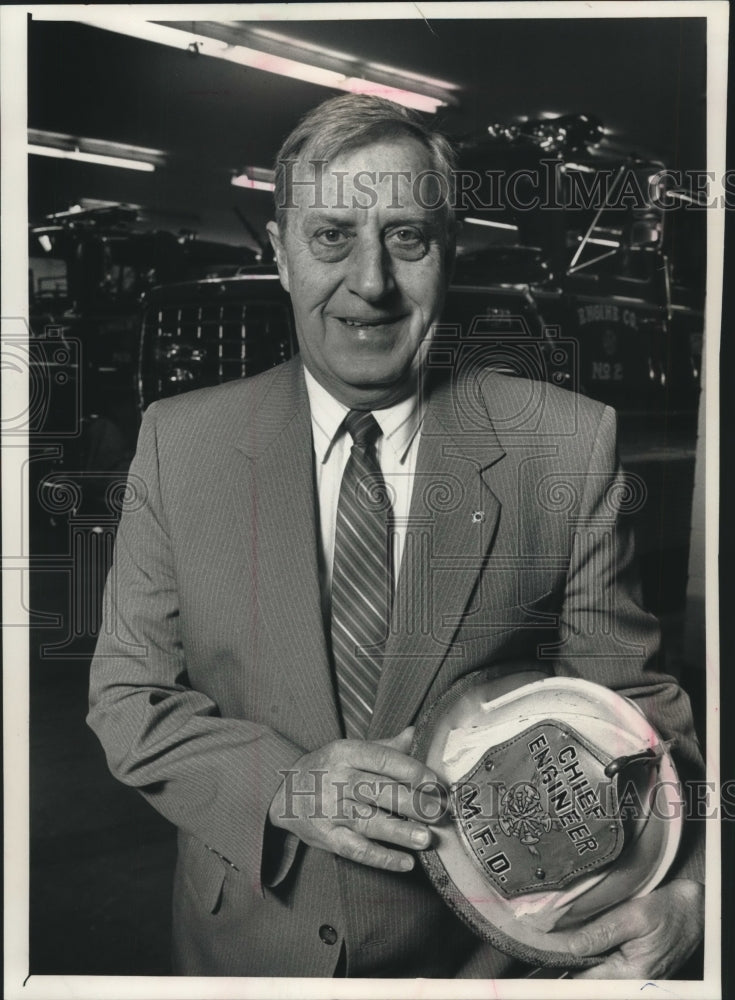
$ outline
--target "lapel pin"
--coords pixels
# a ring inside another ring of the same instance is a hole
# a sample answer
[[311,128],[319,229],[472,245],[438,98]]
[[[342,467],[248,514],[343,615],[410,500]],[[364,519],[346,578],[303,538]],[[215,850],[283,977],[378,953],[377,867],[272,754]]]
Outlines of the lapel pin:
[[481,510],[475,510],[472,515],[472,523],[480,523],[484,522],[485,518],[485,512]]

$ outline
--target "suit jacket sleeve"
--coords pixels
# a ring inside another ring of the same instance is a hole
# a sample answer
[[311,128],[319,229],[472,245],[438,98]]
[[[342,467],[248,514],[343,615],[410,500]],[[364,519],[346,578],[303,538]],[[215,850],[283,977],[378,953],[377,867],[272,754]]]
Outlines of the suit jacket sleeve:
[[[579,512],[573,528],[574,534],[565,597],[560,621],[561,637],[557,660],[558,673],[581,677],[603,684],[634,700],[664,739],[673,741],[673,753],[682,782],[703,775],[703,763],[694,728],[689,698],[676,680],[659,670],[659,630],[655,617],[642,610],[640,588],[634,557],[633,535],[627,514],[645,499],[645,487],[621,472],[616,451],[616,413],[608,407],[603,412],[585,479]],[[704,882],[704,825],[691,820],[684,825],[684,834],[679,853],[669,877],[687,877]]]
[[221,717],[214,701],[189,686],[181,639],[174,559],[160,495],[156,435],[156,407],[153,403],[143,419],[136,456],[130,470],[127,504],[117,534],[114,562],[107,581],[104,620],[91,669],[89,724],[103,744],[111,771],[120,781],[137,788],[159,812],[260,885],[268,808],[281,780],[279,771],[290,767],[305,751],[272,729],[251,721]]

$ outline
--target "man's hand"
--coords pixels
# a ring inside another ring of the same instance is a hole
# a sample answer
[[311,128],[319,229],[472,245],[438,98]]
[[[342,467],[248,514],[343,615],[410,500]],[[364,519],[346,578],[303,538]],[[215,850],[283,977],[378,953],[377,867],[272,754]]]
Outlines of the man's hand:
[[409,871],[414,865],[413,855],[384,845],[389,844],[412,850],[423,849],[431,844],[429,824],[437,822],[443,815],[445,799],[436,775],[420,762],[408,756],[413,730],[410,726],[393,739],[376,741],[339,740],[300,758],[286,776],[270,806],[269,817],[271,823],[294,834],[306,843],[368,866],[396,871]]
[[641,898],[627,901],[608,913],[592,921],[570,939],[570,951],[577,956],[595,956],[611,952],[598,965],[574,974],[575,979],[658,979],[670,977],[690,956],[701,939],[704,927],[704,886],[688,879],[676,879]]

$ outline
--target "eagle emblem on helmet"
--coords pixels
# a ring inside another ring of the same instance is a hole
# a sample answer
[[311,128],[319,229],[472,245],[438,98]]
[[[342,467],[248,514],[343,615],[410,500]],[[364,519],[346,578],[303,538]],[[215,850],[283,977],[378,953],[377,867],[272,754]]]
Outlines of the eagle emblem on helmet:
[[555,821],[544,808],[539,790],[534,783],[522,782],[507,789],[505,785],[501,785],[500,813],[497,824],[506,837],[515,837],[534,855],[539,854],[534,845],[539,843],[543,836],[551,831]]

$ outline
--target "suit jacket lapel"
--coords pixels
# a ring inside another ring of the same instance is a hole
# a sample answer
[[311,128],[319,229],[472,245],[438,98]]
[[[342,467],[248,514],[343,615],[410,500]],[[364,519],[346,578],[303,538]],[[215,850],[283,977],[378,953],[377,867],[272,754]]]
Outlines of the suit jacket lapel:
[[331,677],[320,600],[311,430],[308,400],[300,362],[295,361],[282,366],[269,393],[259,400],[245,421],[242,436],[237,445],[235,483],[236,499],[243,518],[243,540],[251,549],[249,562],[257,576],[255,589],[262,616],[275,649],[273,669],[283,671],[283,684],[292,691],[295,703],[303,707],[303,724],[314,747],[338,738],[341,732]]
[[411,722],[439,668],[448,656],[462,655],[451,644],[471,597],[495,536],[501,505],[491,489],[488,469],[505,455],[488,417],[479,426],[473,413],[470,427],[463,426],[460,389],[448,382],[433,388],[424,418],[409,518],[388,643],[369,736],[376,738],[392,736]]
[[[462,655],[452,648],[452,640],[467,607],[494,538],[501,506],[491,488],[489,469],[505,455],[488,416],[486,425],[465,428],[458,403],[462,397],[451,383],[434,386],[424,419],[409,519],[391,626],[369,737],[392,736],[412,720],[441,665],[448,656]],[[321,608],[317,553],[316,509],[309,405],[299,359],[281,366],[267,395],[259,396],[243,421],[243,430],[235,451],[234,488],[241,519],[243,543],[251,548],[249,563],[257,574],[256,597],[275,650],[273,670],[279,670],[296,703],[304,706],[303,723],[312,746],[319,746],[341,735]]]

